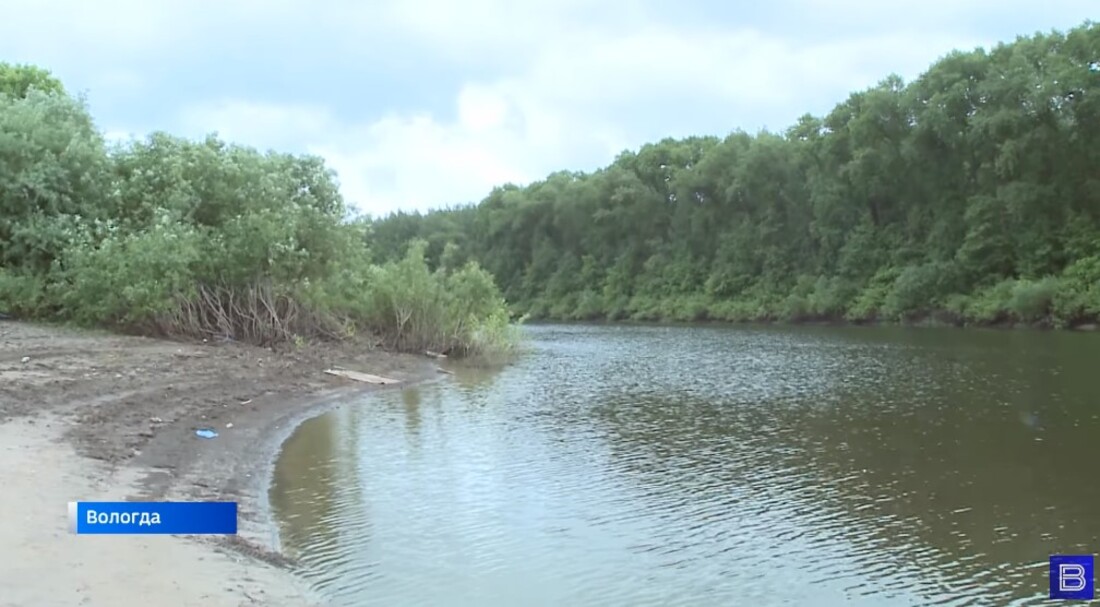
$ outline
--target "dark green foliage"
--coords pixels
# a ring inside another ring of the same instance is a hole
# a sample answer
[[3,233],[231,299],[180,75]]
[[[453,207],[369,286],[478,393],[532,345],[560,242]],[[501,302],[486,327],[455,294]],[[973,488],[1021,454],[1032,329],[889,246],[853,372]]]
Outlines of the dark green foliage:
[[841,102],[825,117],[805,116],[784,133],[664,140],[620,155],[611,165],[590,174],[556,173],[527,187],[501,186],[477,206],[418,215],[397,215],[373,222],[377,260],[400,258],[411,235],[434,243],[427,253],[433,265],[447,242],[456,242],[467,259],[475,259],[494,274],[515,309],[535,316],[567,319],[865,321],[917,321],[929,318],[956,323],[1025,323],[1061,326],[1100,321],[1100,26],[1087,23],[1069,32],[1038,35],[986,50],[950,53],[909,85],[894,76]]

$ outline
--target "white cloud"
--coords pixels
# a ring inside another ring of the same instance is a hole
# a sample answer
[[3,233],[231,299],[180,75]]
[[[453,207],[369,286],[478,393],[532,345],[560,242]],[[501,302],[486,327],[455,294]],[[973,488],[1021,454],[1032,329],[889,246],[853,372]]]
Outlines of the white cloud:
[[486,91],[472,89],[458,96],[459,120],[446,124],[424,114],[393,115],[363,124],[342,124],[324,109],[305,106],[283,106],[235,100],[188,108],[181,118],[187,136],[198,137],[215,130],[224,139],[262,148],[297,148],[299,152],[321,155],[339,173],[345,197],[362,211],[380,215],[396,208],[427,208],[444,203],[474,202],[493,184],[529,180],[533,175],[523,169],[522,138],[504,122],[507,112],[506,102]]
[[339,134],[339,127],[324,107],[283,104],[242,100],[222,100],[184,108],[179,119],[186,136],[199,137],[215,131],[223,139],[264,148],[278,148],[292,146],[301,142],[308,142],[317,137],[331,137]]
[[487,132],[494,128],[498,128],[508,119],[510,107],[509,101],[486,87],[474,86],[463,88],[458,97],[458,113],[460,123],[466,128],[474,132]]
[[[644,3],[628,0],[526,0],[522,2],[507,0],[466,0],[460,3],[443,0],[389,0],[371,6],[364,18],[376,23],[380,22],[428,42],[447,53],[449,57],[483,63],[487,60],[508,60],[537,53],[548,40],[566,39],[579,32],[594,32],[615,35],[636,25],[642,17]],[[493,57],[503,52],[508,57]]]
[[311,146],[310,151],[324,156],[340,174],[345,197],[364,212],[380,214],[399,208],[425,208],[446,203],[460,203],[475,200],[487,192],[485,185],[527,180],[530,176],[523,170],[521,158],[507,152],[520,142],[506,131],[486,132],[480,128],[462,124],[442,124],[424,114],[404,117],[392,116],[351,131],[335,141]]

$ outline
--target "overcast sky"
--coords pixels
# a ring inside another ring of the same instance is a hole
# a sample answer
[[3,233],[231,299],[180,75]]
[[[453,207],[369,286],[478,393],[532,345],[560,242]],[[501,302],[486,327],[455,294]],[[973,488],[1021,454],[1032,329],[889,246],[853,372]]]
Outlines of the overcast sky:
[[950,49],[992,45],[1025,34],[1074,27],[1096,16],[1097,0],[772,0],[768,2],[619,0],[197,0],[181,1],[135,0],[0,0],[0,61],[33,63],[52,70],[72,90],[86,92],[99,126],[111,136],[144,135],[156,129],[196,138],[215,131],[227,139],[261,148],[321,154],[338,173],[346,199],[371,215],[479,201],[496,184],[529,182],[559,169],[590,170],[609,163],[618,152],[666,137],[786,128],[805,112],[821,115],[852,91],[871,86],[893,71],[910,80]]

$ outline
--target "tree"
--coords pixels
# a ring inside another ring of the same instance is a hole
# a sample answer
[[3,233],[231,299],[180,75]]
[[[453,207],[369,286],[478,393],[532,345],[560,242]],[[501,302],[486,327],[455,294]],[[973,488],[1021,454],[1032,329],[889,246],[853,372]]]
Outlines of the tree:
[[494,274],[515,309],[553,317],[697,318],[700,305],[709,317],[733,320],[772,318],[914,319],[934,315],[956,321],[1084,322],[1093,292],[1071,268],[1089,267],[1100,245],[1100,49],[1100,25],[1087,23],[1073,30],[1028,36],[993,48],[950,52],[909,84],[893,74],[867,90],[854,92],[821,118],[805,114],[786,132],[666,139],[621,153],[608,167],[586,174],[559,171],[531,185],[498,187],[481,204],[411,217],[396,215],[374,223],[376,253],[388,259],[401,254],[400,245],[412,233],[438,245],[455,242]]
[[25,98],[31,90],[37,90],[44,93],[65,95],[65,90],[60,80],[56,79],[49,71],[35,66],[12,64],[0,62],[0,96],[6,96],[18,98]]

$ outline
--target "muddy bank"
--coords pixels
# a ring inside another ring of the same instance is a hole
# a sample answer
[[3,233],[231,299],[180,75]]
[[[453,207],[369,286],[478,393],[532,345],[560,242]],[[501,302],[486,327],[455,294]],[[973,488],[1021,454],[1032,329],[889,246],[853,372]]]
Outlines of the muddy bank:
[[[125,605],[127,568],[140,571],[149,592],[169,592],[172,599],[161,604],[244,605],[303,605],[308,599],[277,553],[264,497],[271,459],[296,422],[357,391],[387,389],[440,377],[434,360],[342,344],[274,351],[230,342],[189,344],[0,321],[0,482],[7,488],[0,503],[0,544],[7,547],[0,561],[0,587],[17,590],[0,598],[0,605],[109,605]],[[240,502],[240,535],[230,541],[167,537],[73,536],[65,533],[66,502],[97,499],[222,499]],[[395,387],[368,386],[321,373],[333,365],[403,380]],[[208,441],[195,436],[195,428],[214,427],[220,436]],[[57,563],[74,560],[63,575],[57,575]],[[133,605],[144,604],[135,590]]]

